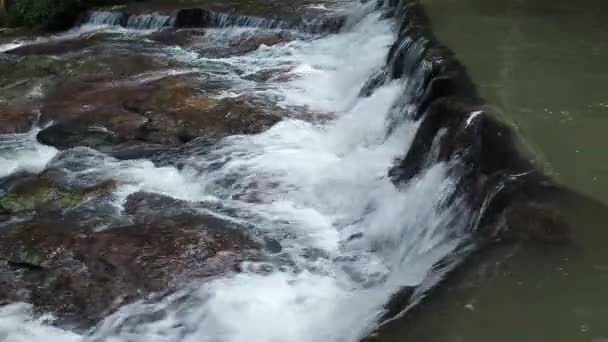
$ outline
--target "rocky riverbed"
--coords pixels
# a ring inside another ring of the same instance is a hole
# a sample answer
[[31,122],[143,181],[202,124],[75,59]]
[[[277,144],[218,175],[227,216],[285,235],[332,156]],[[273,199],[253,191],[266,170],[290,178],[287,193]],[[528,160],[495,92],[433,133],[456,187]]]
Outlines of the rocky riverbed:
[[520,144],[518,136],[479,95],[464,66],[434,37],[423,7],[416,1],[359,2],[341,1],[235,1],[148,1],[93,10],[83,15],[75,29],[53,35],[21,36],[5,35],[0,42],[0,299],[0,331],[12,341],[45,341],[47,333],[61,341],[280,341],[356,341],[370,336],[383,322],[409,314],[472,254],[500,245],[547,243],[563,246],[573,242],[572,223],[562,211],[575,195],[545,173],[541,164]]

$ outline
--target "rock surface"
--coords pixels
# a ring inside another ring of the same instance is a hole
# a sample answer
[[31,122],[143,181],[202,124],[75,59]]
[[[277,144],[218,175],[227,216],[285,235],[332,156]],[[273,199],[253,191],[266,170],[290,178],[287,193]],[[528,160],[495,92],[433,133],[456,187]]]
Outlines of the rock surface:
[[60,318],[59,322],[85,327],[98,321],[122,305],[155,293],[164,293],[195,280],[199,280],[237,270],[239,262],[254,255],[260,245],[236,230],[194,220],[189,217],[174,218],[170,223],[158,222],[118,227],[99,232],[67,222],[38,220],[30,223],[17,223],[0,229],[0,302],[23,301],[33,303],[39,312],[53,312]]
[[21,177],[18,175],[0,184],[0,188],[4,192],[0,197],[0,212],[11,214],[16,214],[26,211],[43,211],[64,210],[76,207],[83,202],[91,197],[107,195],[112,192],[115,186],[114,182],[108,181],[84,188],[69,188],[53,179],[44,175],[25,175]]
[[38,118],[38,114],[30,108],[21,108],[14,106],[4,105],[0,104],[0,134],[14,134],[27,132],[31,129]]
[[62,149],[78,146],[97,148],[134,140],[157,144],[178,145],[200,136],[219,138],[230,134],[248,134],[261,132],[282,119],[277,109],[268,108],[262,103],[254,99],[242,98],[226,98],[219,100],[200,93],[196,88],[199,83],[196,78],[185,76],[169,76],[148,82],[136,81],[122,85],[68,84],[56,90],[42,108],[42,121],[54,121],[58,124],[40,132],[39,139],[43,143]]

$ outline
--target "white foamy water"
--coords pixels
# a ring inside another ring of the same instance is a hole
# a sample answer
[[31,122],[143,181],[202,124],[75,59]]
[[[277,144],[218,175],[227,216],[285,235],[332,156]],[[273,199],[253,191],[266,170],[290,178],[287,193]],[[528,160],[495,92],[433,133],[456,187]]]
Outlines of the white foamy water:
[[[77,170],[67,170],[66,177],[79,181],[112,177],[120,183],[120,199],[140,189],[191,201],[219,201],[237,210],[234,219],[245,219],[265,234],[279,240],[290,263],[272,266],[273,272],[256,272],[262,265],[243,264],[244,272],[217,278],[200,284],[195,284],[157,302],[139,302],[124,307],[89,332],[79,335],[49,327],[44,322],[31,319],[26,307],[14,306],[0,310],[0,335],[7,341],[214,342],[309,342],[313,341],[354,342],[368,335],[379,324],[390,296],[403,287],[419,287],[414,300],[420,299],[425,289],[437,283],[450,265],[437,269],[433,266],[458,249],[464,241],[467,214],[456,199],[449,207],[444,201],[454,192],[454,183],[446,174],[446,166],[438,164],[399,190],[388,178],[388,171],[395,159],[404,155],[417,129],[417,124],[405,121],[387,137],[387,120],[389,109],[403,94],[403,82],[396,81],[382,87],[367,98],[358,97],[361,87],[373,72],[381,66],[394,39],[390,22],[379,20],[379,14],[370,12],[370,4],[355,14],[361,18],[345,32],[315,40],[305,39],[270,47],[263,47],[247,55],[216,60],[238,70],[252,72],[288,66],[296,76],[293,80],[261,89],[245,81],[236,84],[232,92],[274,96],[286,107],[302,106],[314,111],[335,113],[338,119],[323,125],[288,118],[259,135],[228,137],[209,151],[193,152],[183,159],[184,168],[158,167],[148,161],[119,161],[87,149],[75,149],[73,159],[83,165]],[[188,58],[192,64],[205,63],[211,59],[190,53],[173,57]],[[60,154],[53,163],[62,163]]]
[[55,148],[40,144],[36,140],[36,136],[40,129],[36,128],[29,132],[24,134],[0,135],[0,178],[8,176],[14,173],[23,171],[33,173],[39,173],[45,168],[47,164],[58,152]]

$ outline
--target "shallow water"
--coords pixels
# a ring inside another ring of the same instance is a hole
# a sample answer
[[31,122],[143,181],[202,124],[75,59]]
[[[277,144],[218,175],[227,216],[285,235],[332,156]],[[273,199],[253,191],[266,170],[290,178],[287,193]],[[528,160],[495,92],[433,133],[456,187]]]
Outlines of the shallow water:
[[[439,39],[455,51],[459,59],[466,65],[484,97],[501,111],[505,119],[513,122],[528,142],[545,160],[549,169],[564,183],[577,190],[604,202],[608,202],[608,157],[605,132],[608,127],[608,63],[608,25],[605,19],[607,2],[590,0],[575,1],[511,0],[424,0]],[[384,335],[387,340],[482,342],[493,341],[606,341],[608,337],[608,250],[608,232],[605,228],[608,217],[603,206],[580,197],[570,214],[575,228],[575,246],[526,246],[479,256],[472,262],[474,266],[455,278],[410,321],[404,321]]]

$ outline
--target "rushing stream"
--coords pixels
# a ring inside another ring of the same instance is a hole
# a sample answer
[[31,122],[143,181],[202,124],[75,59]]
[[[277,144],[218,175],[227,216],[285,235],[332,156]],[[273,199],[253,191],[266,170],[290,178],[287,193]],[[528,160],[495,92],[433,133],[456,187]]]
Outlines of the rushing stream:
[[[348,18],[339,33],[321,34],[294,29],[276,22],[261,22],[250,16],[240,21],[213,16],[214,27],[206,29],[197,42],[199,50],[160,44],[149,36],[175,26],[175,18],[156,13],[123,17],[113,12],[97,11],[80,27],[58,35],[0,45],[0,52],[33,43],[62,41],[85,36],[98,37],[87,50],[59,55],[54,61],[64,59],[70,68],[82,61],[145,54],[155,57],[164,67],[111,80],[108,84],[138,87],[169,77],[191,77],[207,85],[217,85],[204,94],[216,101],[246,97],[259,99],[284,113],[283,119],[262,133],[229,135],[210,143],[208,139],[194,139],[176,149],[164,150],[150,158],[119,158],[106,150],[81,147],[58,149],[36,142],[36,134],[50,123],[41,123],[28,133],[0,135],[0,179],[23,172],[38,173],[49,168],[69,186],[84,187],[110,180],[117,185],[111,195],[92,204],[99,230],[116,222],[122,225],[124,205],[130,195],[144,191],[191,203],[193,210],[239,225],[255,236],[280,243],[280,251],[266,254],[262,261],[243,261],[238,272],[229,272],[182,286],[172,293],[126,304],[90,329],[73,329],[52,325],[52,317],[33,315],[31,304],[12,304],[0,308],[0,341],[13,342],[95,341],[128,342],[163,342],[322,341],[351,342],[363,340],[388,319],[407,313],[477,246],[473,234],[487,203],[462,193],[468,171],[456,172],[460,156],[468,161],[468,149],[445,162],[437,142],[449,133],[440,128],[421,170],[409,180],[398,185],[388,172],[408,151],[420,127],[416,112],[422,104],[430,70],[424,62],[400,73],[386,69],[388,55],[390,68],[399,69],[395,51],[408,51],[403,60],[414,59],[430,42],[400,37],[396,21],[376,6],[376,2],[338,3],[332,10]],[[10,102],[14,90],[38,98],[55,85],[53,77],[44,76],[1,86],[6,93],[0,101]],[[231,53],[231,42],[262,33],[288,32],[290,40],[240,53]],[[252,76],[275,70],[287,70],[289,78],[260,81]],[[462,129],[473,128],[482,112],[472,112]],[[388,305],[397,293],[406,293],[407,300],[394,307]],[[103,127],[95,127],[95,132],[105,132]]]

